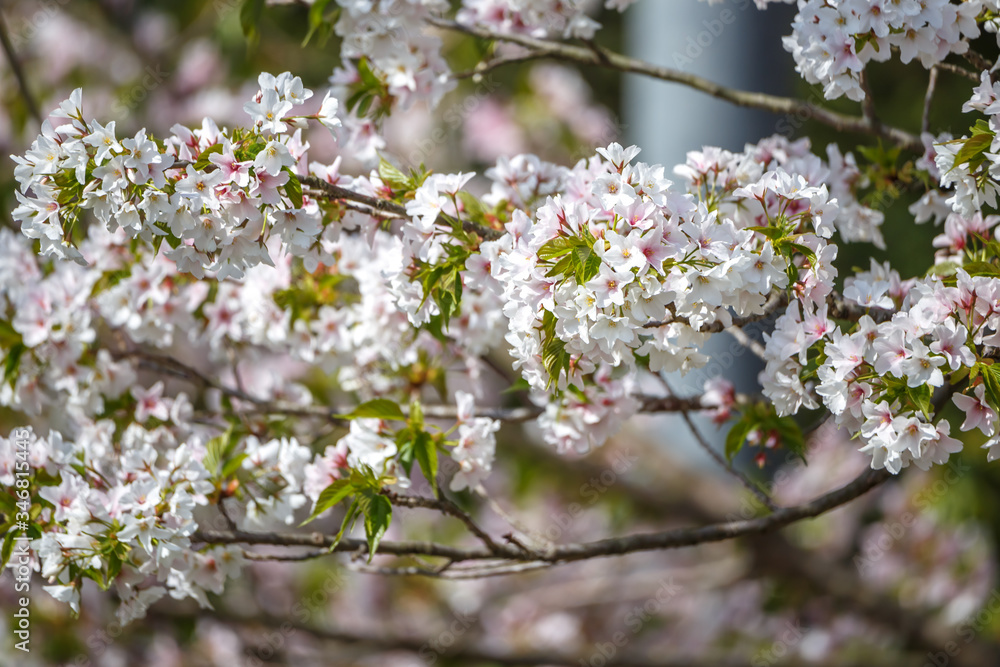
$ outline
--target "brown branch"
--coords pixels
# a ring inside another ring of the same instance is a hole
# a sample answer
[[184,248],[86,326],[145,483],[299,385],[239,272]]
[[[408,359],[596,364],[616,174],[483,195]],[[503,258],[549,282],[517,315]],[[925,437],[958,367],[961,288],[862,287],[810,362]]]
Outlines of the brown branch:
[[[966,52],[962,54],[965,59],[976,68],[979,72],[992,70],[993,65],[983,55],[970,48]],[[977,72],[976,79],[978,82],[979,76]]]
[[[732,521],[698,527],[639,534],[584,543],[556,545],[544,552],[506,544],[495,544],[495,550],[483,547],[463,548],[429,542],[405,541],[383,541],[379,547],[380,554],[402,556],[418,555],[444,558],[456,562],[502,558],[515,562],[537,561],[560,563],[646,551],[678,548],[769,532],[802,520],[819,516],[862,495],[892,476],[885,470],[867,470],[847,485],[801,505],[779,509],[767,516],[748,520]],[[332,547],[331,551],[367,553],[367,542],[347,537],[335,544],[334,536],[317,533],[312,534],[203,530],[195,533],[193,541],[214,544],[233,544],[237,543],[284,546]]]
[[939,63],[934,66],[935,69],[946,71],[966,78],[974,82],[978,82],[979,78],[976,73],[957,65],[949,63]]
[[[744,317],[732,318],[732,327],[743,327],[767,319],[778,309],[788,304],[788,297],[786,291],[776,291],[771,293],[764,305],[762,312]],[[689,320],[685,317],[676,317],[676,307],[671,303],[666,308],[671,317],[667,320],[646,322],[642,328],[655,328],[674,323],[680,323],[690,326]],[[701,333],[717,333],[728,330],[723,321],[717,320],[711,324],[703,326],[697,331]]]
[[[316,639],[367,649],[374,653],[400,651],[423,654],[433,645],[429,638],[358,632],[303,623],[292,619],[261,612],[258,616],[224,609],[212,610],[210,618],[216,621],[253,627],[278,628],[284,633],[301,632]],[[591,664],[594,647],[588,646],[589,651],[580,655],[551,652],[511,652],[473,645],[467,642],[448,647],[441,656],[448,661],[464,665],[484,664],[514,666],[551,665],[561,667],[577,667],[581,664]],[[636,655],[623,652],[601,660],[603,667],[747,667],[747,660],[728,657],[704,656],[694,658]],[[912,656],[887,661],[871,656],[860,662],[807,661],[793,658],[772,663],[776,667],[901,667],[912,664]],[[168,609],[161,605],[150,610],[150,616],[174,619],[191,618],[177,609]]]
[[678,83],[741,107],[761,109],[770,112],[810,118],[841,131],[851,131],[883,138],[912,151],[923,152],[923,145],[919,138],[901,129],[880,124],[873,125],[864,117],[845,115],[805,101],[760,93],[732,89],[692,74],[644,62],[602,48],[599,52],[587,48],[520,35],[498,33],[484,28],[462,25],[453,21],[429,17],[428,22],[436,27],[484,39],[514,43],[546,57],[587,65],[603,67],[623,72],[638,74],[665,81]]
[[[328,198],[334,200],[347,200],[363,204],[381,212],[391,213],[401,218],[409,219],[405,206],[394,202],[364,194],[333,184],[314,176],[299,177],[302,184],[321,192]],[[467,220],[462,220],[462,227],[467,232],[476,234],[486,240],[497,240],[507,232],[481,225]]]
[[925,133],[929,132],[930,124],[930,113],[934,94],[936,87],[939,69],[936,66],[931,68],[929,75],[929,80],[925,95],[921,123],[921,132]]
[[257,397],[239,389],[231,387],[216,381],[197,369],[170,356],[136,348],[128,350],[108,350],[114,359],[135,359],[140,367],[170,375],[200,385],[205,388],[218,390],[228,397],[252,404],[257,412],[291,416],[323,418],[333,423],[346,424],[346,420],[336,416],[339,413],[317,406],[292,406]]
[[[778,509],[770,497],[759,488],[759,486],[734,467],[731,462],[717,452],[708,442],[697,427],[687,409],[682,408],[680,412],[682,417],[699,446],[720,466],[730,475],[739,481],[741,485],[753,494],[769,511],[773,512]],[[658,377],[669,393],[673,393],[666,379],[660,373]]]
[[403,507],[432,509],[459,519],[467,528],[470,532],[480,539],[487,548],[494,553],[501,555],[502,551],[492,538],[475,523],[471,516],[442,494],[440,498],[428,498],[420,496],[402,495],[385,489],[383,492],[392,504]]
[[506,65],[533,61],[545,58],[545,55],[530,53],[525,55],[503,58],[497,58],[493,60],[480,62],[477,66],[470,70],[452,73],[450,77],[457,80],[471,78],[476,82],[476,77],[480,77],[484,74]]
[[40,125],[44,121],[37,103],[31,92],[19,60],[10,40],[6,22],[0,12],[0,43],[17,82],[21,95],[30,114]]
[[[249,403],[255,407],[245,411],[249,413],[278,414],[286,416],[320,418],[335,424],[343,425],[349,423],[338,415],[350,413],[354,406],[335,408],[287,405],[253,396],[242,390],[228,386],[214,380],[197,369],[170,356],[138,349],[125,350],[109,350],[115,359],[135,359],[140,367],[159,372],[188,381],[206,388],[215,389],[232,398]],[[641,403],[640,412],[649,413],[678,412],[682,410],[704,410],[699,396],[684,398],[669,396],[637,396]],[[545,411],[536,405],[512,408],[478,408],[473,416],[489,418],[509,422],[525,422],[536,418]],[[457,407],[452,405],[422,405],[423,414],[428,418],[441,419],[456,419],[458,414]],[[409,414],[409,406],[402,406],[403,414]]]
[[860,85],[865,95],[862,104],[862,113],[865,120],[870,127],[874,129],[881,129],[881,123],[878,119],[875,109],[874,102],[874,97],[870,88],[867,72],[866,70],[862,70],[859,77],[860,81]]

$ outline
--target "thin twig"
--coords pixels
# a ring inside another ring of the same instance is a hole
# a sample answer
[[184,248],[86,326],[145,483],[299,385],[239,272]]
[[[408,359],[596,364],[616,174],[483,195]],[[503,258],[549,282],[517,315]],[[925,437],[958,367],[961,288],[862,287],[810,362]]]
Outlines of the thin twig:
[[234,531],[238,529],[236,523],[229,513],[225,506],[224,502],[225,498],[220,498],[217,505],[221,514],[223,517],[229,529]]
[[874,104],[874,97],[869,85],[868,75],[866,70],[861,70],[859,78],[861,87],[864,93],[864,97],[862,103],[862,113],[865,120],[868,124],[874,130],[882,126],[877,117]]
[[695,75],[678,70],[655,65],[604,49],[597,53],[587,48],[515,34],[499,33],[480,27],[463,25],[453,21],[437,18],[427,18],[430,24],[443,29],[463,33],[484,39],[514,43],[549,58],[602,67],[629,73],[635,73],[670,82],[678,83],[739,106],[813,119],[841,131],[849,131],[882,137],[909,150],[923,152],[923,145],[919,138],[901,129],[879,123],[873,126],[866,118],[838,113],[812,103],[801,100],[729,88]]
[[[333,184],[312,175],[300,177],[302,184],[321,192],[328,198],[336,200],[348,200],[363,204],[381,212],[388,212],[409,219],[405,206],[398,203],[361,193]],[[496,240],[504,235],[505,231],[484,226],[468,220],[464,220],[461,225],[465,231],[477,234],[485,240]]]
[[450,75],[450,78],[457,80],[472,78],[476,81],[476,77],[480,77],[485,74],[493,70],[510,64],[526,62],[545,58],[545,55],[530,53],[524,55],[502,58],[498,58],[488,61],[481,62],[473,69],[460,72],[455,72]]
[[[762,312],[744,317],[733,318],[731,326],[742,327],[768,319],[781,307],[788,304],[788,294],[783,291],[774,291],[768,298],[763,307]],[[653,321],[642,324],[643,328],[657,328],[674,323],[691,324],[686,317],[676,317],[676,310],[674,304],[668,304],[667,311],[671,316],[669,320]],[[721,320],[717,320],[711,324],[702,326],[697,330],[701,333],[718,333],[728,329],[725,323]]]
[[[970,48],[966,52],[962,54],[965,59],[976,68],[979,72],[991,70],[993,66],[985,56]],[[975,80],[979,79],[978,73]]]
[[[766,507],[772,512],[778,509],[771,498],[766,494],[751,480],[738,470],[709,444],[691,417],[687,410],[681,410],[681,415],[698,444],[711,458],[729,474],[739,481],[749,491]],[[665,378],[659,375],[659,379],[669,393],[674,393]]]
[[31,92],[19,60],[12,45],[5,20],[0,11],[0,42],[18,85],[21,95],[30,114],[40,125],[44,121],[37,103]]
[[440,498],[428,498],[420,496],[403,495],[390,491],[383,491],[384,495],[389,499],[392,504],[403,507],[433,509],[459,519],[467,528],[473,534],[482,541],[484,545],[494,553],[500,554],[502,551],[492,538],[475,523],[471,516],[442,494]]
[[929,132],[930,124],[930,113],[938,76],[938,66],[930,68],[929,79],[925,95],[923,109],[921,124],[921,133],[925,133]]
[[742,345],[748,349],[756,356],[761,359],[766,361],[766,352],[764,346],[754,340],[739,327],[734,326],[725,330]]
[[979,82],[979,77],[976,73],[958,65],[947,63],[938,63],[933,67],[936,69],[941,70],[961,76],[975,82]]
[[[846,485],[801,505],[780,508],[768,515],[748,520],[729,521],[702,526],[608,538],[589,542],[554,545],[543,559],[512,545],[497,544],[503,559],[515,562],[542,560],[556,564],[647,551],[672,549],[729,540],[739,537],[770,532],[794,523],[821,515],[855,499],[892,477],[886,469],[874,470],[868,469]],[[192,541],[210,544],[252,544],[286,546],[331,547],[334,552],[367,552],[367,542],[354,538],[344,538],[336,543],[334,535],[295,533],[199,530],[192,537]],[[495,560],[499,555],[484,547],[464,548],[430,542],[408,541],[382,541],[378,554],[439,557],[457,562],[476,560]]]

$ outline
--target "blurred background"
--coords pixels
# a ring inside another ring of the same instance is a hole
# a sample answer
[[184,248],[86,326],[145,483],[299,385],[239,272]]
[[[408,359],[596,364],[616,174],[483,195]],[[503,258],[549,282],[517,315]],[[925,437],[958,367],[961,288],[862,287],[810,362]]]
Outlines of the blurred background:
[[[253,562],[210,611],[165,599],[144,620],[122,629],[113,620],[114,602],[94,587],[86,590],[79,620],[35,586],[32,603],[32,654],[15,656],[10,625],[15,596],[9,571],[0,578],[0,665],[156,665],[503,665],[511,655],[529,656],[518,664],[612,665],[626,655],[646,660],[629,664],[813,664],[918,665],[954,641],[968,665],[998,637],[996,569],[1000,478],[971,436],[959,464],[924,473],[914,469],[846,507],[779,534],[715,545],[562,566],[540,573],[457,582],[360,574],[338,557],[303,563]],[[876,160],[857,155],[869,176],[899,190],[886,209],[886,251],[864,243],[841,248],[840,275],[888,259],[907,278],[931,267],[932,226],[915,227],[906,208],[922,191],[905,154],[892,159],[865,137],[838,135],[809,121],[743,110],[670,84],[539,60],[494,70],[481,80],[467,78],[433,111],[418,106],[390,117],[368,153],[346,150],[323,133],[311,135],[310,157],[330,164],[339,155],[344,173],[364,173],[377,149],[407,167],[423,162],[436,171],[483,171],[501,157],[525,152],[567,165],[614,141],[642,146],[641,160],[672,166],[706,143],[733,150],[775,133],[809,138],[820,155],[829,141],[848,151],[869,145]],[[291,71],[320,92],[339,60],[337,39],[303,46],[308,8],[292,2],[265,9],[258,43],[250,47],[239,23],[241,1],[6,0],[0,7],[10,41],[43,114],[82,85],[87,116],[116,122],[120,137],[144,127],[161,137],[176,123],[197,127],[206,115],[231,128],[246,122],[242,104],[256,92],[258,72]],[[486,486],[506,507],[476,507],[483,528],[499,536],[514,526],[556,543],[755,516],[761,509],[697,449],[676,417],[640,417],[600,450],[579,461],[560,458],[521,427],[505,427],[500,436],[496,467]],[[750,2],[645,1],[621,15],[593,3],[593,17],[605,26],[596,41],[609,48],[740,88],[818,100],[822,95],[799,80],[781,43],[795,10],[783,4],[760,12]],[[760,480],[782,505],[803,502],[850,480],[868,464],[844,435],[823,427],[814,432],[807,465],[778,456],[758,471],[750,453],[736,463]],[[917,132],[927,73],[918,68],[876,63],[870,71],[879,114]],[[21,154],[39,132],[7,60],[0,62],[0,151]],[[942,76],[930,127],[959,134],[970,123],[958,111],[972,88],[968,81]],[[395,539],[457,539],[457,527],[417,511],[400,510],[389,535]],[[447,36],[445,53],[455,71],[471,70],[483,53],[474,42]],[[753,392],[757,368],[748,354],[738,354],[731,378],[740,391]],[[7,212],[14,207],[12,162],[0,169],[0,197]],[[706,418],[698,425],[717,445],[726,432]],[[0,416],[5,431],[23,421],[7,411]],[[677,378],[675,389],[693,394],[702,388]],[[831,107],[856,113],[856,105],[842,100]],[[719,355],[732,348],[732,340],[719,336]]]

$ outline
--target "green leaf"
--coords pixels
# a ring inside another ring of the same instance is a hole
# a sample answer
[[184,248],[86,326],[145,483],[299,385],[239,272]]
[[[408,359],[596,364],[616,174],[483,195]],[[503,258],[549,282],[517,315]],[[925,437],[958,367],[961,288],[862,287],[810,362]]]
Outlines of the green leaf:
[[775,241],[785,236],[785,230],[780,227],[772,226],[753,226],[747,228],[748,230],[760,233],[770,240]]
[[199,171],[203,171],[211,164],[210,157],[213,154],[221,153],[223,149],[223,145],[219,142],[208,147],[201,152],[194,166]]
[[311,522],[326,511],[356,491],[354,484],[350,479],[340,479],[335,481],[323,490],[317,500],[312,513],[301,525],[305,525]]
[[103,589],[107,590],[121,571],[123,563],[122,559],[113,551],[108,557],[108,564],[104,582]]
[[956,154],[953,169],[967,163],[973,162],[989,149],[995,136],[990,132],[985,132],[976,134],[966,140],[962,147]]
[[324,42],[329,33],[329,24],[325,16],[326,9],[332,0],[315,0],[309,11],[309,30],[301,46],[306,46],[316,32],[323,31],[320,42]]
[[406,471],[407,475],[411,475],[412,466],[415,456],[415,451],[412,425],[407,427],[398,431],[396,436],[397,454],[400,463]]
[[14,530],[8,530],[5,535],[3,541],[2,549],[0,549],[0,570],[5,569],[12,554],[14,546],[14,542],[17,532]]
[[222,469],[221,474],[222,478],[227,478],[235,474],[240,468],[243,462],[248,456],[247,452],[242,452],[228,459]]
[[335,536],[329,549],[330,553],[334,550],[341,540],[346,532],[352,528],[358,518],[361,507],[359,500],[355,498],[350,505],[345,515],[340,528],[338,532]]
[[411,189],[410,179],[401,171],[384,158],[380,158],[378,173],[381,180],[395,190],[403,190],[407,191]]
[[361,57],[357,63],[357,71],[362,83],[369,88],[380,88],[382,83],[378,76],[373,71],[367,58]]
[[742,448],[748,435],[755,426],[754,422],[746,415],[732,426],[726,438],[725,447],[725,456],[730,463]]
[[558,261],[554,263],[550,270],[546,273],[546,277],[567,276],[573,272],[574,268],[574,253],[568,253]]
[[956,274],[961,265],[956,262],[950,260],[937,263],[929,269],[925,275],[925,277],[934,276],[934,275],[942,277],[952,276]]
[[522,391],[530,391],[531,387],[530,383],[522,377],[518,377],[509,387],[499,392],[502,394],[516,393]]
[[995,410],[1000,409],[1000,371],[995,364],[986,364],[980,363],[976,365],[983,379],[985,388],[985,396],[990,406]]
[[392,505],[388,498],[380,494],[375,494],[370,497],[365,516],[365,530],[368,543],[368,561],[370,564],[380,542],[390,524],[392,515]]
[[301,183],[298,178],[288,167],[283,168],[288,174],[289,178],[285,186],[285,192],[296,209],[301,209],[303,206],[303,196]]
[[773,426],[778,432],[784,447],[796,455],[805,463],[805,440],[801,429],[795,420],[790,417],[778,417],[775,421]]
[[431,485],[435,498],[438,494],[437,479],[438,463],[437,448],[431,435],[424,431],[419,431],[414,438],[414,454],[426,479]]
[[17,344],[22,343],[22,337],[20,333],[15,330],[10,322],[5,320],[0,320],[0,346],[9,348]]
[[977,276],[1000,277],[1000,267],[990,262],[976,261],[964,263],[962,268],[971,276]]
[[244,0],[243,4],[240,11],[240,21],[243,32],[245,36],[252,45],[259,41],[259,34],[258,27],[265,4],[266,0]]
[[582,240],[575,237],[557,237],[544,244],[538,251],[538,257],[543,260],[551,260],[565,255],[571,252],[576,248],[584,244]]
[[787,244],[788,247],[810,259],[811,260],[815,261],[816,257],[815,252],[810,248],[804,245],[788,241]]
[[219,468],[224,457],[230,436],[234,430],[231,424],[226,432],[209,440],[206,444],[206,452],[203,458],[202,463],[211,476],[215,477],[219,473]]
[[3,381],[9,384],[13,389],[22,356],[27,348],[23,343],[18,342],[8,351],[5,359]]
[[406,418],[398,404],[388,399],[380,398],[368,401],[356,407],[350,413],[335,415],[338,419],[375,418],[389,420],[405,420]]
[[912,402],[923,414],[930,422],[931,415],[931,403],[932,391],[930,385],[920,385],[919,387],[907,387],[907,394]]

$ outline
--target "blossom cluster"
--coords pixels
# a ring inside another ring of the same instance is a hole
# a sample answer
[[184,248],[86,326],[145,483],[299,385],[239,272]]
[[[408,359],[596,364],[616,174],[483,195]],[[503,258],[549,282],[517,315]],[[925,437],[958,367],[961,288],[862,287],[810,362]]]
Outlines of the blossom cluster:
[[[32,541],[32,551],[42,577],[50,583],[44,589],[79,612],[82,578],[94,579],[106,589],[113,585],[121,601],[117,615],[122,624],[144,616],[148,606],[166,594],[177,599],[195,598],[203,608],[210,606],[206,593],[221,593],[226,580],[239,574],[243,561],[241,550],[231,547],[192,548],[191,537],[198,526],[193,511],[206,504],[213,488],[206,470],[194,455],[193,447],[182,441],[186,421],[148,429],[135,422],[118,434],[112,420],[96,421],[69,442],[55,429],[43,438],[32,434],[30,446],[34,484],[39,484],[37,500],[47,502],[36,522],[45,529]],[[14,448],[8,439],[0,439],[0,468],[4,485],[14,488]]]
[[337,35],[343,38],[341,53],[343,65],[334,71],[331,82],[344,87],[363,82],[355,63],[362,59],[386,88],[385,92],[389,99],[381,102],[390,105],[394,102],[402,109],[408,109],[416,100],[426,101],[434,108],[444,95],[455,87],[455,82],[449,77],[450,69],[441,55],[441,39],[428,32],[424,23],[427,18],[443,14],[450,6],[443,0],[378,0],[374,3],[369,0],[336,0],[343,10],[334,28]]
[[[105,125],[84,121],[80,88],[53,115],[67,121],[55,127],[47,120],[41,133],[24,156],[15,156],[19,206],[12,212],[27,237],[40,240],[42,254],[85,261],[73,244],[74,227],[85,212],[93,215],[112,232],[122,228],[130,238],[170,245],[164,255],[184,271],[201,278],[208,270],[220,278],[243,277],[245,270],[261,263],[274,265],[264,243],[274,233],[290,251],[314,264],[327,258],[319,244],[320,216],[316,203],[303,197],[298,177],[306,173],[302,162],[309,144],[300,138],[306,117],[287,115],[313,95],[298,78],[285,73],[277,77],[262,73],[259,93],[244,107],[254,123],[252,129],[230,134],[207,118],[199,131],[175,125],[166,141],[155,142],[141,129],[133,138],[117,139],[114,120]],[[338,125],[336,98],[326,97],[319,112],[308,116],[332,128]]]
[[[77,606],[83,578],[119,588],[122,621],[137,618],[158,596],[195,597],[203,606],[241,566],[240,550],[192,543],[197,530],[219,513],[231,527],[259,529],[325,513],[332,488],[387,505],[383,487],[410,488],[414,462],[437,492],[437,456],[445,452],[457,467],[449,488],[480,492],[494,465],[500,422],[475,407],[488,394],[481,374],[505,345],[530,392],[542,437],[561,452],[583,454],[598,447],[643,407],[643,381],[706,366],[705,344],[713,333],[783,312],[766,338],[762,391],[780,417],[823,406],[861,445],[874,467],[897,472],[911,463],[926,470],[962,448],[931,399],[936,389],[954,385],[965,431],[982,431],[991,460],[1000,455],[1000,376],[987,349],[1000,347],[1000,304],[991,234],[1000,217],[983,212],[1000,191],[999,88],[986,71],[964,110],[986,114],[968,137],[928,136],[918,166],[939,184],[911,208],[915,218],[943,223],[935,272],[908,281],[883,263],[845,279],[838,295],[835,239],[884,247],[881,213],[858,198],[867,183],[853,155],[830,146],[823,160],[807,143],[773,136],[736,152],[706,147],[673,169],[638,161],[639,148],[612,143],[566,168],[527,154],[500,158],[485,174],[402,172],[385,160],[369,174],[346,176],[339,164],[308,163],[307,119],[376,154],[375,118],[394,104],[437,103],[454,84],[427,22],[449,9],[441,0],[338,1],[345,63],[315,112],[302,112],[314,94],[290,73],[259,76],[259,90],[245,106],[250,127],[228,130],[207,118],[197,130],[175,125],[162,141],[143,131],[120,139],[113,124],[85,120],[79,88],[51,117],[15,169],[21,238],[0,229],[0,347],[6,359],[0,403],[46,422],[50,432],[34,440],[32,491],[43,512],[33,544],[53,596]],[[860,98],[863,63],[898,51],[929,66],[968,47],[984,2],[802,2],[790,46],[805,77],[826,84],[827,95]],[[470,1],[457,14],[461,24],[535,36],[590,37],[595,26],[576,4]],[[714,379],[701,403],[720,424],[745,407],[727,382]],[[13,480],[11,444],[0,440],[0,479]],[[448,418],[423,418],[422,405],[456,406]],[[166,374],[202,390],[194,395],[163,381]],[[758,428],[749,436],[768,448],[778,438]],[[246,506],[242,517],[226,516],[224,500]],[[356,408],[328,409],[347,396]]]
[[[457,21],[467,25],[483,27],[502,34],[523,34],[540,38],[554,37],[590,39],[600,27],[599,23],[588,16],[579,0],[546,0],[541,2],[534,0],[499,1],[495,0],[463,0],[463,4],[457,16]],[[605,0],[606,7],[623,11],[635,0]]]
[[798,0],[798,12],[792,25],[793,33],[783,39],[785,48],[794,55],[797,71],[809,82],[822,85],[825,97],[832,100],[843,95],[857,102],[867,95],[862,84],[861,75],[867,63],[887,61],[897,50],[901,62],[908,63],[916,59],[926,68],[930,68],[952,53],[961,54],[969,50],[969,41],[980,35],[978,18],[989,4],[978,0],[956,2],[908,0],[893,2],[865,0]]

